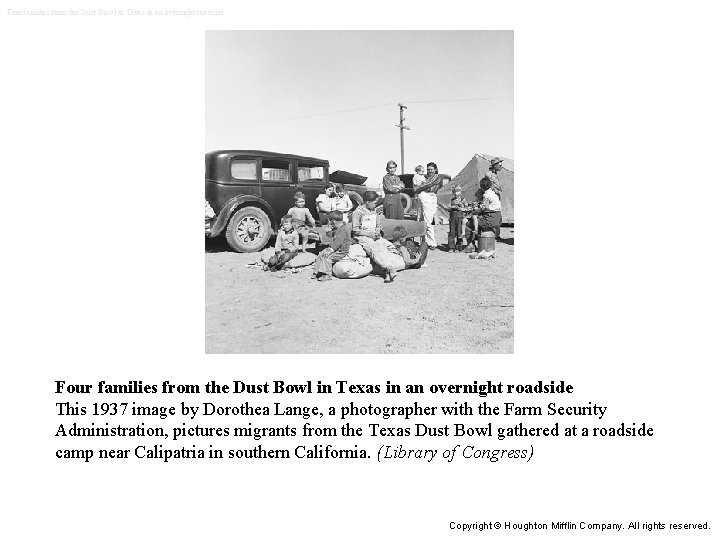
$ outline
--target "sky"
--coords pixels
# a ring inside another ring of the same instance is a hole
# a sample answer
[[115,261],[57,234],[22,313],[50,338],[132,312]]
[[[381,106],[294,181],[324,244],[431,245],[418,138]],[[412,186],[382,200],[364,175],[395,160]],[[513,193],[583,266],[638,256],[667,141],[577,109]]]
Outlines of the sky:
[[405,172],[412,173],[416,165],[437,162],[440,171],[455,176],[475,154],[487,154],[513,158],[513,31],[206,31],[206,151],[225,149],[255,149],[303,155],[330,160],[330,172],[339,169],[369,177],[367,185],[380,183],[388,159],[401,163],[398,102],[405,106]]

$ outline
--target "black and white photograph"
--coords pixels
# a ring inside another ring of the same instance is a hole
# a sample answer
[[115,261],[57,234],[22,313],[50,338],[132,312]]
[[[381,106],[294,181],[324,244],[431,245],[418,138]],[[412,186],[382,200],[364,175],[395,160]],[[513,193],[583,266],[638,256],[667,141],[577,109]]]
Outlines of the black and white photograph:
[[205,277],[206,353],[512,353],[514,340],[514,272],[513,31],[206,31]]

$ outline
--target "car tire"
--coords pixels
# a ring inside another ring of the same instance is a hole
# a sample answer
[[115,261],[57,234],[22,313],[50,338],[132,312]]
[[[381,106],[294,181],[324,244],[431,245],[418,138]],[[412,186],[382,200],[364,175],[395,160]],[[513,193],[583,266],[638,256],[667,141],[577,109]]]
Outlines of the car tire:
[[353,203],[353,209],[362,204],[363,204],[363,197],[358,193],[353,191],[348,193],[349,198],[350,198]]
[[270,237],[272,229],[270,220],[266,213],[260,209],[255,207],[245,207],[240,209],[231,217],[226,230],[226,239],[231,248],[240,253],[247,253],[260,251],[267,243]]

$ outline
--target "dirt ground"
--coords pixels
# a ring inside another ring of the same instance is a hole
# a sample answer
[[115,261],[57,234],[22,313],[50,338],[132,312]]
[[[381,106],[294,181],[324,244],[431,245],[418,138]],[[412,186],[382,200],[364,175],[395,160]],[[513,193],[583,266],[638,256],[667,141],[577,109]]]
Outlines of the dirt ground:
[[312,278],[312,266],[299,273],[278,272],[272,273],[244,266],[259,260],[259,253],[241,254],[230,251],[222,238],[206,240],[206,353],[513,353],[514,323],[514,228],[502,227],[502,241],[496,244],[496,259],[472,260],[466,255],[446,252],[447,224],[435,227],[440,248],[430,252],[427,259],[428,267],[400,272],[393,283],[385,284],[382,277],[371,275],[361,279],[318,282]]

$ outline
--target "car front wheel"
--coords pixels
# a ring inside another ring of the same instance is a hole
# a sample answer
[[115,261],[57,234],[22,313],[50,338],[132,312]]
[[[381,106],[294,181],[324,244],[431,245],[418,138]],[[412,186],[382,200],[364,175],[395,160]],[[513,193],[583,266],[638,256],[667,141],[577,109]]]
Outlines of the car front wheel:
[[254,207],[246,207],[240,209],[233,215],[228,224],[226,231],[226,238],[228,243],[235,251],[243,253],[256,252],[262,249],[267,243],[270,237],[271,231],[271,225],[267,214],[258,208]]

